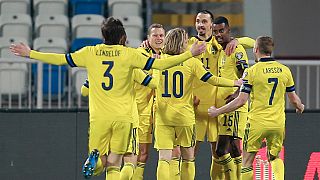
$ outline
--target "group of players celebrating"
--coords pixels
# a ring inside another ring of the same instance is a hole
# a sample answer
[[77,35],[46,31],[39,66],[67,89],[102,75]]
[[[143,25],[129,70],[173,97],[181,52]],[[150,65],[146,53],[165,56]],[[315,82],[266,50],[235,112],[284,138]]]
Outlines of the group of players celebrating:
[[[190,180],[195,179],[195,157],[200,142],[207,140],[211,145],[212,158],[210,174],[212,180],[234,179],[253,180],[252,164],[264,138],[267,142],[269,159],[276,179],[284,179],[284,164],[278,156],[283,144],[285,123],[284,105],[286,91],[290,101],[300,114],[304,111],[304,106],[295,92],[294,82],[289,68],[275,61],[271,56],[274,47],[272,38],[265,36],[258,37],[256,41],[247,37],[235,39],[230,35],[230,26],[227,18],[221,16],[214,19],[210,11],[204,10],[197,13],[195,25],[198,35],[189,38],[185,30],[181,28],[172,29],[166,33],[161,24],[152,24],[148,30],[148,38],[139,49],[125,47],[126,33],[121,21],[112,17],[105,19],[101,26],[104,43],[94,46],[87,46],[73,53],[62,54],[36,52],[23,43],[14,44],[10,47],[13,53],[19,56],[28,57],[52,64],[59,65],[68,64],[72,67],[87,67],[88,77],[81,90],[82,95],[89,96],[90,127],[89,132],[89,155],[82,168],[85,178],[89,178],[93,175],[99,175],[106,171],[106,179],[111,180],[143,179],[144,168],[148,158],[150,146],[154,135],[154,146],[159,152],[157,179],[162,180],[175,179]],[[257,63],[250,68],[245,48],[253,48]],[[249,94],[251,102],[248,109]]]

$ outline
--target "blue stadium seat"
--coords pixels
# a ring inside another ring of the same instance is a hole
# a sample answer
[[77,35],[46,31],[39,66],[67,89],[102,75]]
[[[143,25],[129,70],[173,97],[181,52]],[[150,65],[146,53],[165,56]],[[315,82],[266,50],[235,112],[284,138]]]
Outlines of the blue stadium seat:
[[[43,64],[43,89],[42,87],[44,97],[47,97],[49,94],[49,72],[51,72],[51,84],[50,93],[52,97],[52,98],[56,98],[59,93],[62,95],[64,94],[64,89],[66,85],[67,80],[67,76],[68,70],[67,66],[54,66],[56,65]],[[37,76],[37,64],[32,64],[32,74],[33,78],[36,78]],[[37,81],[34,81],[36,86],[37,86]],[[60,87],[59,89],[59,81],[61,82]],[[60,73],[61,73],[59,77],[59,67],[60,69]]]
[[94,38],[78,38],[72,41],[70,52],[74,52],[80,49],[85,46],[94,46],[94,45],[103,43],[103,40],[102,39]]
[[107,0],[70,0],[72,9],[72,17],[73,15],[82,14],[97,14],[104,15],[105,3],[106,5]]

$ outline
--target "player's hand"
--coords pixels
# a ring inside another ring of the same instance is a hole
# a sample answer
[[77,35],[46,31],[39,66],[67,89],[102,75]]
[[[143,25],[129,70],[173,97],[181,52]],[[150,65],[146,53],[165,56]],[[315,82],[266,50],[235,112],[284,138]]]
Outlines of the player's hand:
[[194,96],[193,101],[193,105],[196,110],[197,108],[200,103],[200,99],[196,96]]
[[296,109],[296,113],[301,114],[303,113],[304,109],[304,104],[300,104],[302,105],[300,106]]
[[192,45],[190,49],[191,52],[193,56],[197,56],[204,52],[206,48],[206,42],[201,42],[203,43],[198,44],[198,41],[195,41]]
[[234,86],[239,87],[243,84],[243,79],[241,78],[239,79],[234,81]]
[[211,106],[208,110],[208,115],[212,117],[217,117],[219,114],[217,108],[215,106]]
[[17,44],[11,44],[10,47],[11,52],[17,56],[28,57],[30,57],[30,52],[31,50],[29,46],[21,42]]
[[152,57],[158,59],[162,58],[161,57],[161,56],[157,54],[153,54]]
[[144,40],[140,45],[140,47],[146,48],[150,48],[151,47],[148,40]]
[[226,55],[229,56],[234,52],[236,48],[239,43],[237,39],[234,39],[228,43],[225,50]]

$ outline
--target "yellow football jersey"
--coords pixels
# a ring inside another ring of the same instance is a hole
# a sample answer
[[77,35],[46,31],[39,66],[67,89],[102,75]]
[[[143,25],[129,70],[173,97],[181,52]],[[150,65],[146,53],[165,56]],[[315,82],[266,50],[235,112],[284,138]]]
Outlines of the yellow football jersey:
[[[195,117],[193,103],[193,94],[192,83],[194,79],[198,79],[209,83],[213,85],[225,86],[232,87],[235,81],[222,78],[215,76],[208,72],[201,62],[195,58],[190,58],[189,60],[171,68],[163,71],[160,74],[159,80],[159,84],[156,90],[157,97],[156,98],[157,106],[156,119],[156,124],[161,125],[184,126],[189,126],[195,124]],[[171,55],[163,55],[165,58]]]
[[244,83],[241,89],[241,92],[250,93],[250,109],[248,117],[249,122],[252,123],[261,124],[261,127],[284,127],[285,123],[285,93],[295,91],[294,83],[292,75],[290,69],[284,65],[278,62],[271,58],[261,58],[259,62],[254,65],[246,70],[244,74]]
[[[139,116],[144,110],[144,109],[148,107],[149,105],[149,103],[153,103],[153,101],[149,101],[153,96],[153,92],[151,88],[147,87],[143,84],[139,83],[135,83],[134,86],[134,87],[136,94],[136,100],[138,108]],[[139,51],[150,56],[151,56],[156,53],[150,48],[137,48]],[[153,74],[153,70],[150,70],[145,72],[151,75]],[[150,115],[151,113],[151,108],[150,110]],[[155,77],[156,79],[158,78],[156,77]]]
[[89,107],[90,119],[101,119],[117,121],[133,122],[132,111],[134,102],[133,75],[133,68],[139,68],[149,70],[153,67],[160,69],[166,69],[192,57],[190,50],[178,56],[174,56],[169,59],[155,59],[143,54],[135,49],[126,47],[121,45],[110,45],[100,44],[95,46],[87,46],[73,53],[67,54],[43,53],[32,50],[30,53],[30,57],[44,62],[57,65],[68,64],[72,67],[87,67],[88,79],[90,83],[89,94]]
[[[219,58],[219,53],[222,48],[221,46],[216,40],[214,36],[212,36],[206,40],[206,48],[205,52],[200,55],[195,57],[201,61],[207,70],[216,76],[218,75],[217,62],[218,56]],[[217,91],[217,87],[216,86],[212,86],[197,79],[193,81],[194,95],[198,97],[200,99],[200,103],[203,104],[213,105],[215,103],[215,99]],[[204,42],[196,36],[189,38],[188,44],[189,48],[195,41],[199,41],[199,43],[200,43]]]
[[[146,87],[150,89],[155,89],[158,84],[158,81],[157,81],[150,76],[149,74],[145,72],[140,69],[134,69],[133,71],[133,75],[135,83],[135,84],[139,84],[141,86]],[[139,121],[139,114],[138,109],[137,98],[135,98],[134,100],[133,109],[133,113],[132,111],[133,117],[133,127],[138,127]],[[88,96],[89,92],[89,82],[87,78],[81,88],[81,92],[82,96]],[[134,104],[137,104],[136,107]],[[135,92],[134,92],[135,94],[137,93]],[[151,109],[150,110],[151,112]]]
[[[233,80],[237,80],[243,75],[239,73],[239,70],[243,70],[247,68],[248,68],[248,58],[245,49],[240,45],[238,45],[234,53],[229,56],[226,56],[225,52],[223,51],[219,54],[218,63],[218,76],[221,77]],[[218,89],[216,101],[216,105],[217,107],[221,107],[226,104],[226,100],[225,99],[230,95],[234,93],[237,89],[236,87],[218,87]],[[247,103],[242,107],[237,110],[237,111],[248,112],[248,107]]]

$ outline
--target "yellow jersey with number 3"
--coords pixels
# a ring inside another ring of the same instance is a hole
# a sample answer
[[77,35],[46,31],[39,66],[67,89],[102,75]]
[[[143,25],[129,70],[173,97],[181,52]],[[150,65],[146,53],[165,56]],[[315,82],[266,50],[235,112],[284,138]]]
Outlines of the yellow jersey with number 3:
[[72,67],[87,67],[88,79],[90,83],[89,94],[89,107],[90,119],[102,119],[116,121],[133,122],[133,118],[132,116],[134,99],[133,78],[133,70],[136,68],[140,68],[146,70],[153,68],[163,69],[168,68],[192,57],[192,53],[189,51],[180,55],[171,57],[170,59],[155,59],[132,48],[130,48],[120,45],[110,45],[101,44],[94,46],[87,46],[73,53],[67,54],[43,53],[32,50],[30,53],[30,57],[45,62],[55,64],[68,64]]
[[285,127],[285,93],[295,91],[295,88],[293,78],[290,69],[286,66],[276,61],[272,58],[261,58],[259,62],[254,65],[246,70],[244,74],[244,83],[241,88],[241,92],[250,93],[250,109],[248,117],[248,122],[252,123],[259,124],[263,127],[274,128]]

